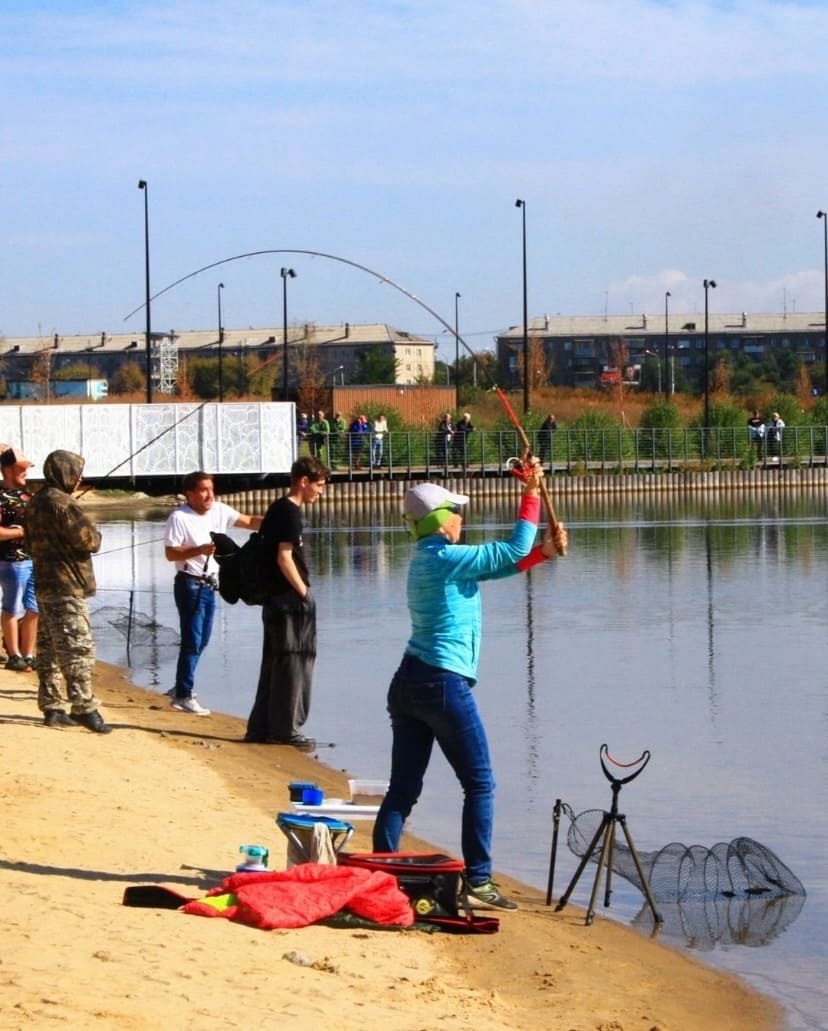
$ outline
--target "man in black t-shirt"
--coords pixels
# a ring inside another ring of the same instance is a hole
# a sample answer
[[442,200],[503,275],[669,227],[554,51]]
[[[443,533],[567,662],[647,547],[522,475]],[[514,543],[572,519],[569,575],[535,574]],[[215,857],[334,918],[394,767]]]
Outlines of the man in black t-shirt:
[[309,713],[312,677],[316,654],[316,611],[303,550],[301,505],[316,503],[323,490],[330,471],[317,457],[303,457],[294,462],[291,471],[291,483],[288,493],[270,505],[260,529],[272,565],[273,595],[262,607],[263,647],[256,698],[248,720],[245,742],[285,744],[305,750],[313,750],[316,742],[300,733]]

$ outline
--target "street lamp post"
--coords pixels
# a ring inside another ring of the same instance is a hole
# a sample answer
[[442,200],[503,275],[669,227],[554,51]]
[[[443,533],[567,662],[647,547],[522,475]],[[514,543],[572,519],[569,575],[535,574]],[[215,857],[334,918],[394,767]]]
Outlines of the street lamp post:
[[344,366],[340,364],[333,372],[332,377],[332,381],[331,383],[332,387],[336,385],[336,377],[337,373],[343,372],[343,381],[344,379]]
[[704,428],[707,429],[709,425],[709,336],[708,313],[708,296],[709,288],[716,288],[717,283],[713,280],[704,279],[703,284],[705,295],[704,351]]
[[665,400],[669,400],[670,393],[669,370],[669,299],[671,295],[670,291],[665,291],[665,326],[664,349],[664,386]]
[[282,267],[280,273],[283,284],[283,401],[288,402],[288,351],[287,328],[287,282],[288,278],[295,278],[297,273],[291,268]]
[[140,179],[137,187],[144,192],[145,261],[145,314],[146,318],[145,339],[146,381],[146,403],[152,403],[153,397],[151,359],[151,309],[150,276],[149,230],[148,209],[148,185],[146,180]]
[[221,293],[225,285],[220,282],[217,287],[218,321],[218,398],[220,403],[223,402],[224,395],[223,382],[223,342],[224,334],[222,322]]
[[461,296],[460,292],[455,292],[455,324],[454,328],[455,336],[455,407],[459,412],[460,404],[459,375],[459,314],[458,303]]
[[530,406],[530,374],[528,356],[528,320],[527,297],[527,262],[526,239],[526,201],[518,198],[515,202],[515,206],[521,208],[522,212],[522,277],[523,299],[523,352],[524,396],[523,403],[524,413],[528,413]]
[[[662,378],[661,369],[661,362],[659,356],[656,351],[646,350],[643,353],[648,356],[652,357],[656,360],[657,378],[657,394],[661,393]],[[666,368],[665,370],[665,377],[666,375]]]
[[825,335],[824,339],[825,349],[824,361],[825,381],[825,392],[828,396],[828,213],[821,210],[817,212],[817,218],[823,219],[824,239],[824,300],[825,322]]

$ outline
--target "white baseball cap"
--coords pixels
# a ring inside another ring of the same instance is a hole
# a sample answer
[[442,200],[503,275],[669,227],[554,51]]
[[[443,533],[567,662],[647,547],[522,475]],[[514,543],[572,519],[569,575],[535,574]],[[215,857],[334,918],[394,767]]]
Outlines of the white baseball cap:
[[469,496],[454,493],[435,483],[427,482],[407,490],[404,500],[404,515],[409,519],[416,522],[429,514],[436,509],[448,507],[452,505],[466,505],[469,500]]

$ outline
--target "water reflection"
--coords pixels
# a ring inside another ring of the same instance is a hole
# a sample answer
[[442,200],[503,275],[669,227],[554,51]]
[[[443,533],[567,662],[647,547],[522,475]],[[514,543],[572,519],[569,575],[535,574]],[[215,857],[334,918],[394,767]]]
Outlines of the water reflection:
[[[683,940],[688,948],[709,953],[718,946],[731,946],[760,947],[768,945],[787,931],[796,920],[805,904],[805,895],[775,896],[720,897],[682,901],[659,902],[659,912],[662,918],[661,932],[676,940]],[[652,927],[652,915],[647,906],[643,906],[631,923],[646,932]]]
[[[746,917],[732,901],[703,906],[699,917],[680,909],[668,922],[667,935],[690,929],[690,942],[728,944],[709,956],[813,1017],[794,1018],[791,1027],[818,1027],[828,1006],[822,975],[828,958],[828,658],[828,525],[824,494],[770,492],[754,497],[684,495],[568,500],[559,506],[570,530],[570,554],[526,576],[484,584],[484,634],[477,698],[487,724],[498,786],[495,849],[496,866],[542,889],[546,886],[553,802],[559,796],[579,811],[605,802],[605,785],[593,757],[602,740],[619,756],[654,754],[646,776],[631,787],[626,807],[639,851],[653,851],[668,841],[720,841],[748,835],[784,858],[809,891],[807,907],[750,899]],[[398,499],[372,505],[312,507],[305,540],[319,611],[319,653],[309,734],[338,746],[320,758],[361,777],[386,777],[391,746],[384,694],[409,632],[403,585],[412,545],[400,522]],[[175,663],[161,629],[177,628],[170,564],[162,558],[160,514],[155,522],[114,521],[104,524],[104,553],[95,563],[100,589],[95,606],[133,607],[158,629],[151,648],[132,666],[138,683],[167,690]],[[199,694],[213,708],[246,717],[253,699],[261,633],[259,611],[240,605],[219,608],[214,640],[199,668]],[[435,757],[411,829],[447,850],[458,851],[460,797],[450,770]],[[467,523],[470,542],[493,538],[512,523],[515,505],[472,506]],[[634,922],[642,896],[619,878],[607,916]],[[775,934],[761,950],[732,947],[755,910]],[[98,646],[102,658],[125,665],[124,640],[112,626]],[[562,855],[559,876],[565,884],[578,863]]]

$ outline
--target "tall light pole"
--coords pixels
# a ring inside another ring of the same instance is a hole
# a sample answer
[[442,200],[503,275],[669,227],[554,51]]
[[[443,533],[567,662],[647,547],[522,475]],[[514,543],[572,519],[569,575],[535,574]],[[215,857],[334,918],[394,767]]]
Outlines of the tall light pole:
[[140,179],[137,187],[144,192],[145,261],[145,314],[146,318],[145,339],[146,381],[146,403],[152,403],[153,397],[151,359],[151,303],[150,280],[149,222],[148,217],[148,185],[146,180]]
[[523,298],[523,352],[524,396],[523,403],[524,413],[528,413],[530,406],[530,375],[528,349],[528,320],[527,297],[527,262],[526,239],[526,201],[518,198],[515,202],[515,206],[522,209],[522,276]]
[[825,211],[819,210],[816,217],[823,220],[824,238],[824,300],[825,322],[825,336],[824,340],[825,346],[824,366],[825,370],[825,391],[828,396],[828,215]]
[[460,292],[455,292],[455,324],[454,328],[455,336],[455,407],[459,412],[460,402],[459,377],[459,312],[458,303],[461,296]]
[[[661,362],[658,353],[650,350],[644,350],[644,354],[655,359],[656,360],[657,378],[657,394],[661,393],[662,380],[661,379]],[[666,376],[666,369],[665,374]]]
[[217,287],[218,319],[218,398],[220,403],[223,402],[224,391],[223,388],[223,349],[222,349],[224,334],[222,322],[221,293],[225,285],[220,282]]
[[708,293],[710,288],[716,288],[717,283],[713,280],[704,279],[703,284],[705,295],[705,313],[704,338],[704,429],[708,428],[709,424],[709,336],[708,313]]
[[280,273],[283,284],[283,399],[284,403],[288,401],[288,350],[287,327],[287,279],[296,277],[295,271],[291,268],[282,267]]
[[671,295],[670,291],[665,291],[665,325],[664,348],[664,386],[665,400],[669,400],[670,393],[669,372],[669,299]]

